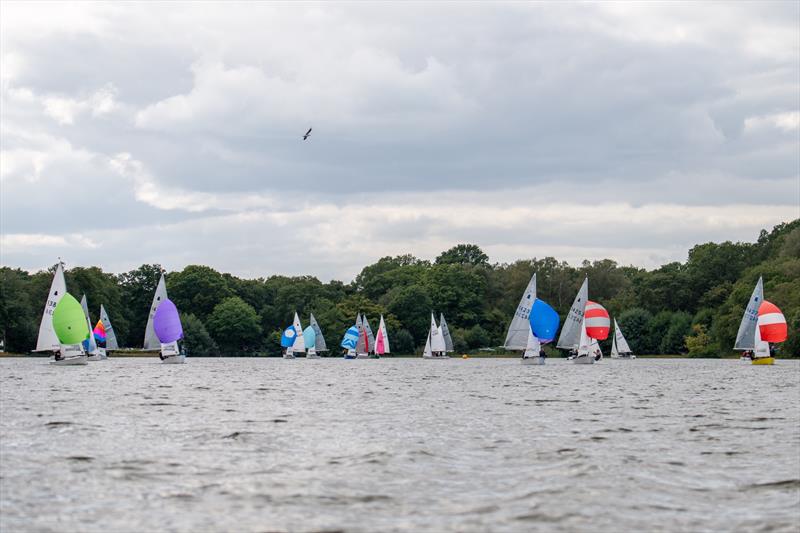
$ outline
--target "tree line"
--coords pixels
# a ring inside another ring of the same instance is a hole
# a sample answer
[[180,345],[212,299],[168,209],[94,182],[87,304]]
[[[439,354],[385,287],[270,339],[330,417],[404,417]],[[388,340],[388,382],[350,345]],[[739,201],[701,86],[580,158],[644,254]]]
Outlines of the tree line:
[[[312,311],[335,355],[341,338],[360,311],[375,325],[380,314],[385,316],[393,354],[419,354],[427,336],[431,310],[445,314],[457,352],[499,347],[521,296],[532,274],[537,272],[538,297],[553,305],[563,320],[584,277],[589,276],[590,298],[604,305],[618,321],[635,354],[686,354],[713,358],[731,353],[741,315],[759,275],[763,275],[765,297],[783,309],[791,335],[781,348],[782,355],[800,355],[800,219],[761,231],[756,243],[710,242],[692,247],[685,262],[673,262],[652,270],[620,265],[609,258],[573,266],[552,257],[519,260],[512,263],[493,264],[477,245],[461,244],[442,253],[433,262],[406,255],[383,258],[364,268],[349,285],[337,280],[324,283],[312,276],[273,276],[247,280],[197,264],[166,274],[168,294],[181,312],[187,350],[193,356],[239,355],[279,355],[281,330],[290,324],[296,310],[305,326]],[[77,298],[86,293],[94,325],[102,302],[109,314],[121,347],[141,347],[152,297],[161,272],[160,264],[143,265],[123,274],[111,274],[97,267],[78,267],[66,269],[67,290]],[[35,347],[39,324],[55,266],[35,273],[5,266],[0,268],[0,327],[7,352],[27,352]],[[606,354],[610,348],[611,337],[601,344]]]

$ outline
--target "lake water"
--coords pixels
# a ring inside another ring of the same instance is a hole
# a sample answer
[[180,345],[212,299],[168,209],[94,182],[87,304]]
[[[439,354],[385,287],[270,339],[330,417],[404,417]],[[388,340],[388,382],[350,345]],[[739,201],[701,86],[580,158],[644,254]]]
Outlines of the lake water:
[[0,358],[0,528],[3,532],[266,531],[798,531],[800,527],[800,361],[780,361],[773,367],[753,366],[730,360],[607,360],[589,367],[551,359],[545,367],[523,366],[513,359],[377,360],[189,359],[186,365],[161,365],[157,359],[114,359],[81,367],[50,367],[44,359]]

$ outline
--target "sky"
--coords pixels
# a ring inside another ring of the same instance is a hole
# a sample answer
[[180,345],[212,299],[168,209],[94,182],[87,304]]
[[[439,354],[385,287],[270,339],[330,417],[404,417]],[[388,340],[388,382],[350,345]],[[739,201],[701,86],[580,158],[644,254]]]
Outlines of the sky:
[[497,263],[550,255],[573,264],[604,258],[648,268],[686,259],[690,246],[706,241],[755,241],[760,230],[800,217],[800,2],[708,3],[227,3],[1,3],[0,8],[0,264],[37,271],[63,259],[68,267],[97,265],[110,272],[125,272],[145,263],[160,263],[170,271],[201,263],[243,277],[306,275],[350,281],[362,268],[384,256],[410,253],[428,260],[457,243],[476,243]]

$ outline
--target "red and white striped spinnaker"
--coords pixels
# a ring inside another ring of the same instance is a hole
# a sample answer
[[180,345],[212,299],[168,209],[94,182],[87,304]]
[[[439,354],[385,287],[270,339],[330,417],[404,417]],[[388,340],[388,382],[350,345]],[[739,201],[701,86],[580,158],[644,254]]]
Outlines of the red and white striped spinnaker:
[[769,301],[763,300],[758,310],[758,326],[760,335],[762,340],[767,342],[776,343],[785,341],[787,337],[787,325],[786,320],[780,309]]
[[586,331],[587,335],[591,338],[599,340],[605,340],[608,336],[610,328],[610,319],[609,314],[603,306],[593,301],[587,301],[584,312],[584,316]]

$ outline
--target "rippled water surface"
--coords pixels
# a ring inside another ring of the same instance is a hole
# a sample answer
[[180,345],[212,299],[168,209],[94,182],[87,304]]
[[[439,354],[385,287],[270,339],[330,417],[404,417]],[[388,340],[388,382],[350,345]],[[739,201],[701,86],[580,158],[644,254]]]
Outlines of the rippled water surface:
[[161,365],[157,359],[114,359],[81,367],[49,367],[43,359],[0,359],[0,529],[4,531],[532,531],[798,531],[800,527],[800,361],[780,361],[773,367],[750,366],[736,361],[654,360],[610,361],[588,367],[550,359],[545,367],[523,366],[516,360],[363,360],[193,359],[185,365]]

